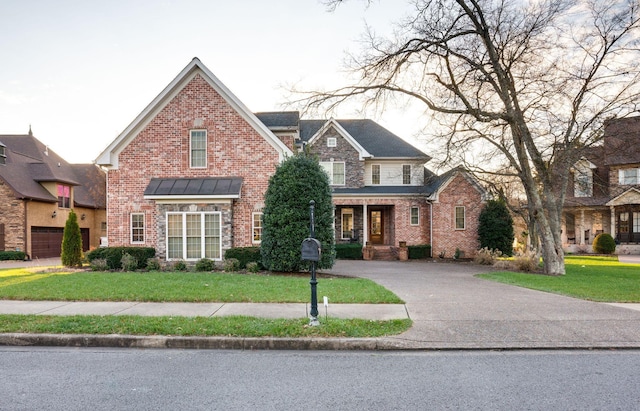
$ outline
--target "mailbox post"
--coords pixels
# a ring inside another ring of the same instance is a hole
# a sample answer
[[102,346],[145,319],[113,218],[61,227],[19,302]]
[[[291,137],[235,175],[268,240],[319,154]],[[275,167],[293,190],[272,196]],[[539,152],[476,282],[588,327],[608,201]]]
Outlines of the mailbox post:
[[316,269],[316,263],[320,260],[321,252],[321,244],[315,237],[315,224],[314,209],[315,203],[312,199],[310,202],[310,237],[303,240],[301,250],[301,259],[311,262],[311,278],[310,282],[311,290],[311,297],[310,326],[316,326],[320,325],[318,318],[317,288]]

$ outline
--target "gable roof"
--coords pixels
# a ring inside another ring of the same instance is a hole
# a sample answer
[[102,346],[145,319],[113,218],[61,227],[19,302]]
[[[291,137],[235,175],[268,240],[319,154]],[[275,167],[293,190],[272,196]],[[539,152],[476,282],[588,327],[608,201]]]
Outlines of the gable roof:
[[92,164],[82,165],[71,165],[32,135],[27,135],[0,135],[0,140],[6,148],[6,163],[0,166],[0,177],[14,191],[16,198],[37,200],[47,202],[57,202],[57,197],[49,192],[41,183],[53,182],[76,186],[74,190],[74,205],[79,206],[105,208],[105,180],[104,173],[96,166]]
[[418,158],[427,162],[431,157],[372,120],[368,119],[353,119],[339,120],[332,119],[330,120],[300,120],[300,136],[303,142],[310,143],[327,129],[329,125],[335,125],[339,132],[342,130],[348,136],[371,157],[383,159],[397,159]]
[[138,134],[196,75],[200,75],[231,107],[279,153],[281,159],[288,155],[293,154],[287,146],[269,130],[269,128],[254,115],[197,57],[193,59],[133,121],[94,161],[98,164],[118,168],[118,155]]
[[425,180],[426,191],[430,193],[427,199],[434,201],[439,201],[439,194],[454,180],[456,176],[460,175],[468,181],[481,195],[483,200],[488,199],[489,195],[487,191],[479,182],[479,181],[462,167],[456,167],[438,176],[436,175],[431,176]]

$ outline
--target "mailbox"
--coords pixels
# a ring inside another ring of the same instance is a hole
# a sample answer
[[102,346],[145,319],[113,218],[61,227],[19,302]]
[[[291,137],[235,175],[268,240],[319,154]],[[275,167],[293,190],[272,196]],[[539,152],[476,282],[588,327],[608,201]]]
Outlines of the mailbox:
[[316,262],[320,260],[321,252],[321,242],[314,238],[307,238],[303,240],[301,250],[301,259],[309,261],[316,261]]

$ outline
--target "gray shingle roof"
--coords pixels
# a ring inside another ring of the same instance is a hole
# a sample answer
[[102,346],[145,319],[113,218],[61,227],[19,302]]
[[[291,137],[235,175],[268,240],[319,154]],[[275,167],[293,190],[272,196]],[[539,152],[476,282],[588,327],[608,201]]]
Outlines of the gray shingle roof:
[[299,111],[289,111],[287,112],[267,112],[255,113],[256,117],[270,129],[272,130],[285,129],[297,128],[299,124]]
[[144,191],[144,196],[203,196],[234,197],[240,195],[243,179],[240,177],[213,177],[209,178],[152,178],[149,184]]

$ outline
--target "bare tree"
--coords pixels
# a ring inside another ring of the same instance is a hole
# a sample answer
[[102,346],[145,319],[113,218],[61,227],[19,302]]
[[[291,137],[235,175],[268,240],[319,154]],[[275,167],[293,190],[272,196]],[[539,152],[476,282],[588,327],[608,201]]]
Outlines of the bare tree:
[[399,24],[394,39],[380,39],[369,32],[367,45],[361,56],[353,58],[352,67],[361,79],[352,85],[331,91],[312,91],[302,100],[309,107],[329,110],[348,99],[360,97],[365,104],[380,104],[402,95],[420,102],[447,131],[440,135],[445,141],[449,160],[468,160],[475,172],[496,172],[496,165],[501,164],[521,181],[526,196],[528,215],[539,236],[545,274],[560,275],[565,273],[561,234],[562,209],[571,165],[578,159],[580,150],[598,141],[602,124],[607,117],[632,113],[640,85],[638,68],[639,3],[635,0],[413,0],[414,15]]

